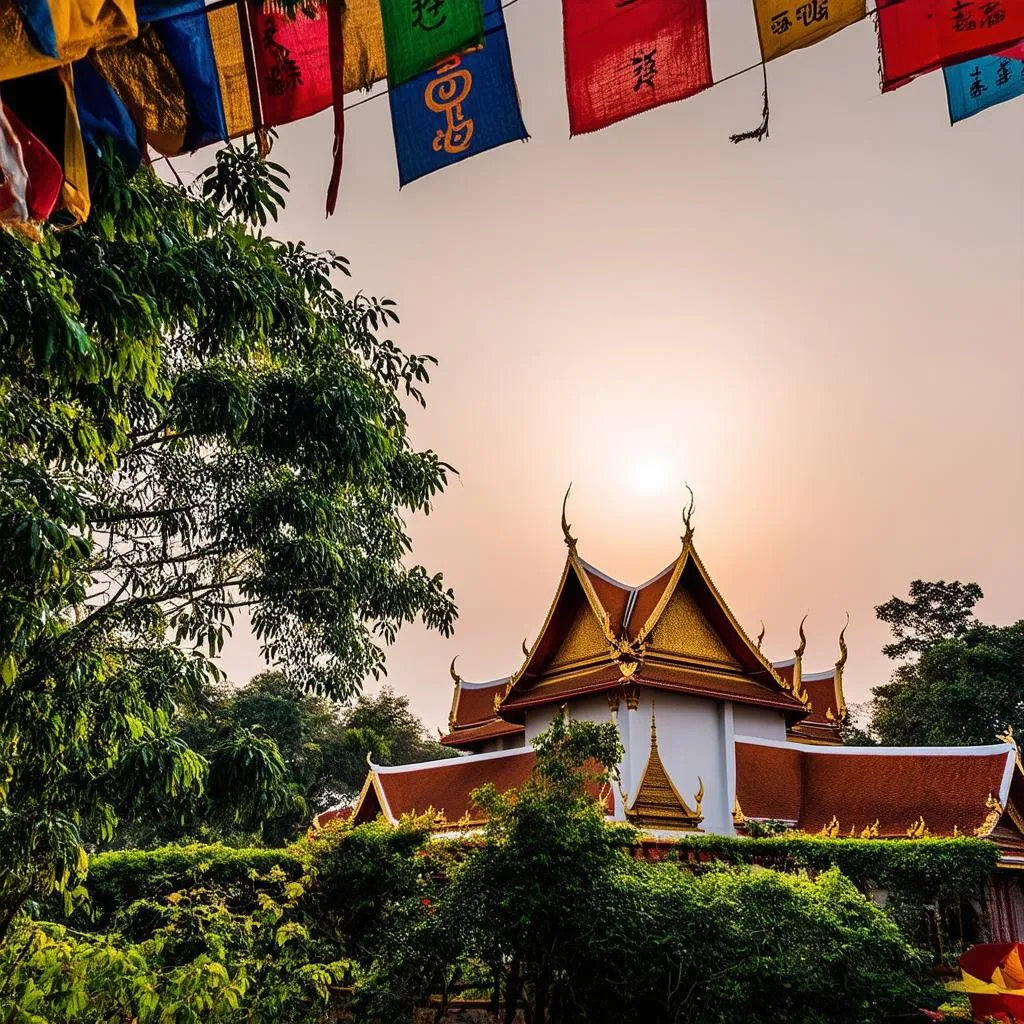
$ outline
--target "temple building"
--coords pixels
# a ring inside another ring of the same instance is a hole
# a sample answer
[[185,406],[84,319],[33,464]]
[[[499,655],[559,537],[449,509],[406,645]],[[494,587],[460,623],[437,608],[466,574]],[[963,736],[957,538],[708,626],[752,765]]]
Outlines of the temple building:
[[568,555],[544,624],[513,676],[486,682],[466,682],[451,667],[454,689],[448,732],[441,742],[467,754],[456,759],[393,767],[372,766],[353,813],[355,822],[435,811],[438,829],[469,829],[482,824],[470,792],[489,781],[502,790],[524,783],[534,765],[531,744],[563,706],[572,718],[616,723],[624,751],[617,782],[602,794],[609,820],[634,822],[651,841],[669,840],[691,830],[728,835],[745,834],[751,821],[782,823],[807,833],[901,840],[924,836],[984,835],[999,844],[1002,868],[1024,868],[1024,774],[1012,736],[987,746],[944,748],[845,747],[841,736],[848,713],[842,688],[847,656],[845,629],[839,635],[837,660],[830,670],[804,673],[804,623],[793,659],[772,663],[761,651],[762,634],[753,640],[736,621],[694,547],[691,502],[678,558],[647,582],[633,587],[616,581],[581,559],[563,509],[562,524]]

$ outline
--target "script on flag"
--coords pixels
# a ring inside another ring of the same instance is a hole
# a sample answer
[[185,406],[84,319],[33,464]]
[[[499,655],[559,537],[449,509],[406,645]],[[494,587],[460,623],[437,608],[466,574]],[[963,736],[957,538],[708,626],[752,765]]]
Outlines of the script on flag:
[[958,122],[999,104],[1024,95],[1024,43],[992,56],[982,57],[943,69],[944,73],[951,124]]
[[484,20],[484,47],[450,57],[429,71],[388,90],[401,186],[432,172],[503,144],[528,138],[520,109],[500,0],[488,0]]
[[754,0],[754,9],[763,61],[767,62],[795,50],[812,45],[866,17],[866,0]]
[[595,131],[668,102],[683,99],[712,86],[706,0],[563,0],[564,41],[570,133],[574,135]]
[[483,34],[483,16],[481,0],[381,0],[381,7],[389,84],[393,87],[429,69],[445,58],[481,44]]
[[878,0],[878,30],[884,92],[902,86],[917,76],[951,64],[999,52],[1024,39],[1024,2],[1020,0]]

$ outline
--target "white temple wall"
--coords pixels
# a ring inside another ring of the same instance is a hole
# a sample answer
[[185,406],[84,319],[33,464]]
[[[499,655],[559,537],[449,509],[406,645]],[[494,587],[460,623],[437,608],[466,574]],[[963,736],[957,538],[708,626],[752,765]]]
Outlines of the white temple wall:
[[734,704],[733,709],[735,734],[739,736],[785,741],[786,737],[786,727],[784,715],[772,709],[741,704]]
[[704,831],[725,834],[732,834],[733,773],[728,769],[734,758],[732,738],[732,705],[725,702],[643,688],[635,712],[622,707],[619,716],[627,719],[623,730],[626,749],[626,763],[623,773],[631,802],[635,796],[650,754],[652,700],[656,714],[658,746],[663,764],[677,790],[692,809],[699,785],[698,777],[703,779],[705,790],[703,803]]

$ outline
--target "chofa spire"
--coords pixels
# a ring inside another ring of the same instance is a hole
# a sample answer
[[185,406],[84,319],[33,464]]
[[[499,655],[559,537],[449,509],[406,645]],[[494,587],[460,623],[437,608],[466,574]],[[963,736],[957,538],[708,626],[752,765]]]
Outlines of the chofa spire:
[[570,552],[575,553],[576,551],[577,538],[573,537],[570,531],[570,525],[567,520],[567,516],[566,511],[568,498],[571,492],[571,482],[565,493],[562,504],[561,525],[564,541]]
[[694,531],[692,519],[695,507],[695,498],[693,490],[687,482],[683,484],[690,497],[689,505],[683,510],[682,514],[684,526],[684,533],[681,539],[684,546],[688,546],[692,541]]
[[848,709],[845,701],[843,687],[843,674],[848,656],[848,651],[845,639],[845,633],[851,620],[847,611],[846,621],[839,635],[838,642],[840,656],[835,665],[834,682],[838,716],[840,723],[845,723],[848,716]]
[[806,705],[808,704],[808,696],[802,685],[802,658],[806,648],[807,641],[804,628],[807,617],[805,613],[799,624],[798,631],[800,642],[798,647],[794,650],[795,659],[793,667],[792,695]]

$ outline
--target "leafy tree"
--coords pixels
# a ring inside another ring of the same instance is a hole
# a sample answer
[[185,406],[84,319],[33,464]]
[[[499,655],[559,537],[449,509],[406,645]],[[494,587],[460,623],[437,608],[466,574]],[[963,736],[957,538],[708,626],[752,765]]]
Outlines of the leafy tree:
[[957,638],[939,641],[922,654],[917,662],[900,666],[889,683],[873,689],[871,732],[881,743],[895,745],[953,745],[990,743],[1010,725],[1018,735],[1024,735],[1024,621],[1005,627],[978,625]]
[[[174,711],[217,677],[211,662],[239,609],[247,613],[267,659],[285,664],[290,678],[306,689],[342,700],[383,667],[383,648],[416,616],[447,634],[456,613],[440,576],[404,562],[410,550],[404,515],[425,510],[445,484],[447,467],[432,453],[411,446],[403,400],[422,402],[430,358],[405,354],[379,334],[397,319],[390,301],[341,294],[332,279],[348,271],[344,259],[253,233],[241,214],[273,211],[274,193],[252,147],[222,149],[215,168],[198,182],[207,199],[164,184],[147,169],[127,181],[115,165],[100,174],[88,223],[38,243],[0,232],[0,593],[0,941],[26,899],[72,888],[87,869],[82,830],[108,840],[118,820],[166,808],[203,786],[209,766],[174,733]],[[252,738],[223,750],[223,785],[250,790],[259,813],[278,813],[279,754]]]
[[913,580],[910,586],[910,601],[894,596],[875,608],[876,616],[890,627],[896,642],[885,645],[882,650],[890,658],[899,659],[911,654],[921,654],[939,641],[962,636],[975,624],[974,607],[983,596],[980,586],[975,583]]

